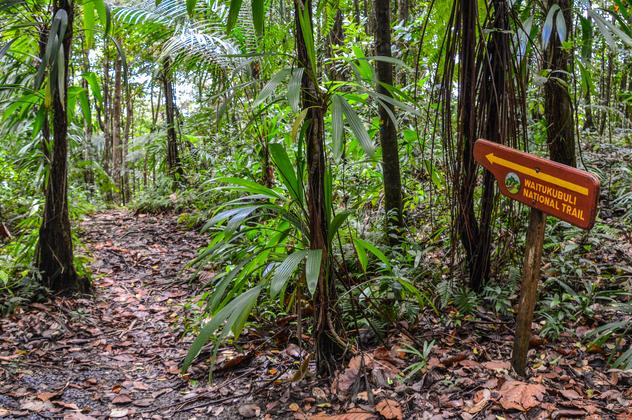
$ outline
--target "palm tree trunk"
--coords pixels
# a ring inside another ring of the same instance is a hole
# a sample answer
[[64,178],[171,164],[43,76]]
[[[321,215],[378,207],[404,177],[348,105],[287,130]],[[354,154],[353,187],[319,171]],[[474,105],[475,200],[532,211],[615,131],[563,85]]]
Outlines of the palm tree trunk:
[[[476,41],[476,28],[478,17],[477,3],[469,0],[460,0],[461,37],[459,95],[459,141],[461,157],[461,167],[459,171],[457,227],[466,255],[469,272],[473,273],[476,262],[476,243],[479,238],[479,230],[475,215],[473,198],[476,179],[476,168],[473,156],[473,146],[476,139],[476,118],[475,114],[476,106],[475,102],[477,73],[475,57]],[[478,284],[472,284],[475,288]]]
[[[91,161],[96,157],[93,154],[92,142],[93,128],[91,121],[85,121],[84,126],[84,141],[85,143],[83,148],[84,160]],[[84,169],[84,180],[89,191],[92,195],[95,190],[95,185],[94,174],[91,166]],[[88,49],[84,48],[82,52],[83,60],[83,70],[85,74],[90,71],[90,67],[88,53]],[[82,86],[86,93],[89,91],[89,85],[86,79],[82,78]]]
[[84,293],[90,291],[90,284],[86,279],[80,278],[77,274],[73,264],[73,248],[69,215],[67,191],[68,119],[66,112],[70,53],[73,33],[72,29],[74,14],[71,3],[67,0],[55,0],[54,5],[54,14],[61,10],[65,10],[68,16],[68,24],[62,44],[64,49],[64,81],[62,90],[56,89],[53,98],[53,133],[54,143],[46,193],[46,198],[43,218],[39,233],[39,240],[36,255],[36,265],[44,285],[48,287],[54,292],[62,294]]
[[122,160],[121,123],[122,91],[122,61],[120,57],[115,60],[114,73],[114,93],[111,118],[112,122],[112,171],[114,182],[118,190],[115,196],[116,200],[120,202],[122,194],[122,180],[121,176]]
[[171,64],[168,58],[163,61],[162,77],[163,87],[165,95],[165,114],[167,126],[167,163],[169,174],[177,181],[182,180],[183,172],[178,153],[178,148],[175,115],[175,104],[174,91],[171,76]]
[[316,84],[315,63],[311,63],[308,53],[308,47],[303,35],[303,29],[308,31],[312,28],[302,28],[299,16],[307,9],[310,23],[312,6],[311,0],[294,0],[295,22],[295,36],[299,65],[305,69],[303,76],[301,94],[304,109],[308,110],[305,121],[308,126],[306,134],[307,200],[310,234],[310,249],[322,249],[322,258],[317,288],[314,299],[314,335],[317,370],[322,375],[332,375],[336,369],[337,359],[341,352],[340,346],[334,338],[338,318],[333,312],[333,304],[336,299],[336,291],[329,258],[325,196],[325,174],[326,170],[324,148],[324,129],[325,101]]
[[[483,122],[483,132],[486,139],[499,143],[505,143],[511,135],[509,130],[507,121],[511,120],[508,105],[511,101],[507,88],[507,77],[511,72],[511,55],[509,32],[508,9],[507,0],[493,0],[492,32],[487,43],[486,54],[481,65],[483,70],[483,82],[480,87],[478,104]],[[470,287],[475,290],[479,290],[489,279],[491,255],[492,229],[492,216],[494,205],[495,195],[494,177],[489,171],[485,171],[483,178],[483,187],[480,210],[479,237],[475,247],[474,258],[470,273]]]
[[[397,135],[394,121],[391,118],[387,109],[381,106],[379,110],[380,122],[380,139],[382,150],[382,165],[384,181],[384,185],[386,220],[386,232],[390,242],[397,242],[402,224],[402,212],[403,206],[401,188],[402,190],[398,148]],[[391,57],[390,0],[375,0],[374,5],[376,16],[376,32],[375,41],[376,54],[380,56]],[[392,64],[384,61],[377,61],[377,76],[378,82],[377,91],[385,96],[392,97],[390,92],[384,85],[392,86],[393,82],[393,73]],[[388,107],[393,114],[394,110],[391,104],[384,102],[384,106]]]
[[[545,115],[548,127],[547,132],[547,142],[551,159],[570,166],[576,166],[574,124],[573,109],[570,95],[567,87],[568,75],[573,52],[562,48],[559,38],[555,32],[551,37],[549,45],[545,52],[545,68],[551,69],[551,76],[544,86],[545,96]],[[559,5],[566,23],[567,33],[572,34],[572,22],[571,18],[572,0],[551,0],[548,4],[549,8],[555,4]]]

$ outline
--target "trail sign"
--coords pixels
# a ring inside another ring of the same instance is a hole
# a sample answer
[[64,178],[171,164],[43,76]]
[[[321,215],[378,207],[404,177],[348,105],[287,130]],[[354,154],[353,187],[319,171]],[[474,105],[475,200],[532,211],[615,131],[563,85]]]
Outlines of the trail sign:
[[590,229],[594,225],[596,214],[600,183],[597,177],[587,172],[485,140],[479,138],[474,145],[474,159],[492,173],[498,182],[500,191],[508,197],[526,204],[532,208],[527,233],[523,270],[512,357],[512,366],[518,374],[525,376],[531,329],[539,279],[545,229],[545,213],[552,215],[584,229]]
[[596,176],[590,173],[489,141],[483,139],[476,141],[474,148],[474,156],[476,160],[493,174],[497,181],[501,192],[506,196],[584,229],[590,229],[594,224],[599,194],[599,181]]

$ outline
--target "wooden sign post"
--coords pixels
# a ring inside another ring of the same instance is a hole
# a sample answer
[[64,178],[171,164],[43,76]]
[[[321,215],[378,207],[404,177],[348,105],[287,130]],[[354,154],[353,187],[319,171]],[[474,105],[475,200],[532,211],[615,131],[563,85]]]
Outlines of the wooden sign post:
[[512,357],[512,366],[517,373],[524,376],[526,372],[526,364],[534,309],[536,301],[546,221],[546,213],[584,229],[591,229],[595,221],[600,184],[597,177],[587,172],[479,138],[474,145],[474,159],[492,173],[497,181],[502,194],[531,207],[530,217],[527,235],[522,279]]

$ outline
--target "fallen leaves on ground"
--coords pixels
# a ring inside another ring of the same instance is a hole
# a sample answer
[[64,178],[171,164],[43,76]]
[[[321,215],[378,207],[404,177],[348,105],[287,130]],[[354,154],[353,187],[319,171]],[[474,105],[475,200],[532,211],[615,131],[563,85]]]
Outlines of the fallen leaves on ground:
[[531,384],[514,380],[509,380],[504,383],[499,392],[501,396],[500,401],[501,406],[507,410],[513,410],[528,411],[533,408],[538,406],[542,400],[542,398],[546,391],[545,387],[540,384]]
[[390,399],[386,399],[381,401],[377,404],[375,408],[378,413],[382,415],[385,419],[390,420],[403,420],[403,413],[399,403],[397,401]]

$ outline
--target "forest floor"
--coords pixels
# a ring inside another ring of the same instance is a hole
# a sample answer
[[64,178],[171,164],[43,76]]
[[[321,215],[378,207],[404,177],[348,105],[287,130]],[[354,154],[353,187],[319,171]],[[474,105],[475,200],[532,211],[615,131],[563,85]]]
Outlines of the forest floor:
[[81,236],[91,256],[95,283],[94,298],[60,299],[43,304],[33,303],[0,322],[0,418],[56,418],[77,419],[100,418],[305,418],[342,420],[422,418],[555,418],[578,417],[632,419],[632,373],[607,368],[605,354],[589,352],[567,333],[553,344],[536,337],[532,340],[531,377],[526,381],[511,374],[509,362],[514,325],[482,313],[475,322],[465,322],[461,328],[447,327],[431,312],[417,326],[417,341],[434,340],[427,367],[415,382],[403,384],[393,379],[413,360],[400,349],[406,344],[415,344],[405,332],[406,326],[394,330],[386,341],[353,356],[331,385],[310,375],[305,353],[287,339],[287,320],[276,321],[277,331],[249,328],[239,340],[240,345],[220,350],[212,383],[208,381],[208,366],[202,358],[184,378],[178,368],[191,342],[190,334],[185,334],[185,315],[195,315],[195,292],[189,284],[189,274],[184,265],[194,257],[197,249],[206,243],[206,238],[179,226],[175,215],[143,215],[121,210],[112,210],[92,215],[81,224]]

